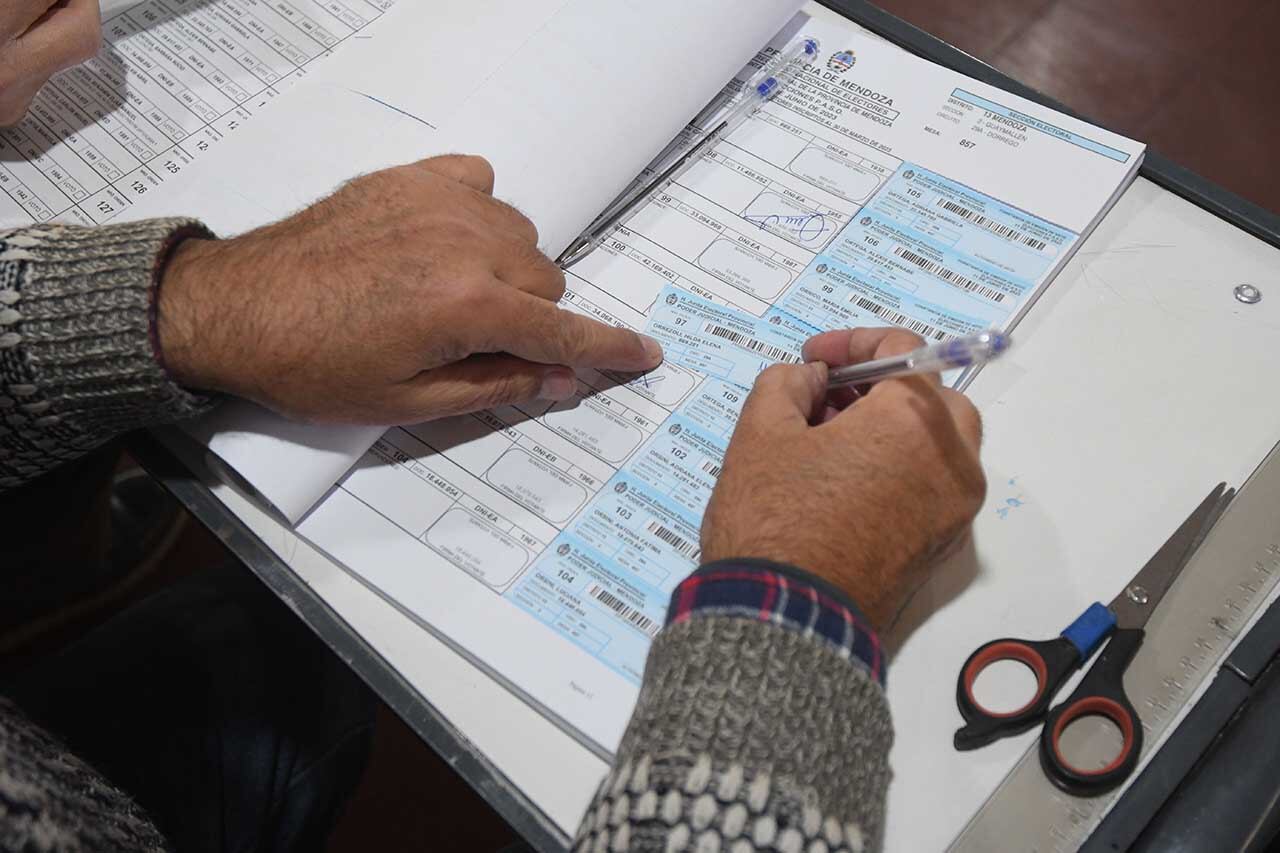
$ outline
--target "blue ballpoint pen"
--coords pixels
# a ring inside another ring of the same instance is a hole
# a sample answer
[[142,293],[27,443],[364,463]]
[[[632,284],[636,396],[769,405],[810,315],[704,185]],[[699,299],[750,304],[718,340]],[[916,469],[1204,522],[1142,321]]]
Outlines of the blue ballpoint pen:
[[922,373],[940,372],[984,363],[997,357],[1008,349],[1012,343],[1009,336],[996,330],[988,330],[978,334],[956,338],[900,355],[847,366],[831,370],[828,377],[828,388],[840,388],[857,386],[880,380]]
[[566,270],[597,248],[615,227],[624,223],[650,199],[666,189],[698,161],[703,153],[720,140],[728,136],[794,79],[801,71],[804,63],[816,60],[820,46],[816,40],[805,38],[780,53],[758,78],[745,88],[741,99],[718,125],[650,182],[619,202],[578,238],[557,258],[556,263]]

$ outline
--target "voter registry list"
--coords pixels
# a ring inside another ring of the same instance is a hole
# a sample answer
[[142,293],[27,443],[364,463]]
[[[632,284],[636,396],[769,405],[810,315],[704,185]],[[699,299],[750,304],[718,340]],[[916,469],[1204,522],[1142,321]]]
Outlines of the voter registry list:
[[37,97],[27,116],[16,127],[0,130],[0,228],[51,221],[90,225],[111,221],[135,201],[157,191],[210,148],[249,121],[330,52],[360,34],[393,6],[394,0],[145,0],[105,19],[100,55],[53,78]]

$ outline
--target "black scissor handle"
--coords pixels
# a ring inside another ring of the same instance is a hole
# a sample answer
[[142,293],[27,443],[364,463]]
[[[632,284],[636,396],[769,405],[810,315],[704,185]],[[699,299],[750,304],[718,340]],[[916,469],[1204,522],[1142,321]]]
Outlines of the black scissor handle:
[[[1040,760],[1046,776],[1060,789],[1077,796],[1096,796],[1112,790],[1131,774],[1140,756],[1143,740],[1141,721],[1123,689],[1123,674],[1144,640],[1143,629],[1122,629],[1114,632],[1107,647],[1068,699],[1051,710],[1046,719],[1040,742]],[[1084,770],[1070,765],[1061,752],[1060,743],[1064,731],[1074,720],[1091,715],[1104,716],[1120,729],[1123,739],[1120,753],[1104,767],[1094,770]]]
[[[959,675],[956,694],[957,704],[966,724],[955,732],[953,742],[956,749],[963,751],[982,747],[997,739],[1026,731],[1043,718],[1052,699],[1061,685],[1082,663],[1080,654],[1074,645],[1064,637],[1046,641],[1028,641],[1008,638],[991,641],[979,647],[966,661]],[[1017,661],[1029,667],[1036,677],[1037,689],[1032,699],[1022,707],[1008,712],[994,712],[983,707],[974,696],[973,686],[981,672],[994,663],[1007,660]]]

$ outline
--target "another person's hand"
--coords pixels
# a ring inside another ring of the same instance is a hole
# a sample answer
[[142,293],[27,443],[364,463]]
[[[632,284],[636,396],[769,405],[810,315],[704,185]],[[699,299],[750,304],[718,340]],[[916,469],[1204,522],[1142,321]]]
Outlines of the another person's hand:
[[282,222],[226,241],[186,240],[176,248],[159,285],[158,337],[166,366],[177,380],[190,387],[232,393],[299,420],[404,424],[534,399],[566,400],[576,389],[573,366],[642,372],[662,361],[658,342],[629,330],[608,326],[556,306],[566,287],[563,273],[538,250],[535,225],[513,208],[492,198],[493,171],[481,157],[441,156],[357,178],[326,200]]
[[98,0],[3,0],[0,4],[0,126],[12,126],[22,119],[39,90],[56,73],[91,58],[100,46],[101,28]]
[[966,396],[942,387],[936,375],[882,381],[842,411],[830,407],[826,386],[827,368],[903,353],[924,345],[919,337],[898,329],[862,329],[821,334],[804,345],[805,365],[775,366],[761,374],[745,406],[725,458],[722,473],[702,523],[702,559],[765,558],[807,570],[845,590],[877,629],[887,628],[935,561],[963,541],[985,496],[985,479],[979,462],[980,418]]

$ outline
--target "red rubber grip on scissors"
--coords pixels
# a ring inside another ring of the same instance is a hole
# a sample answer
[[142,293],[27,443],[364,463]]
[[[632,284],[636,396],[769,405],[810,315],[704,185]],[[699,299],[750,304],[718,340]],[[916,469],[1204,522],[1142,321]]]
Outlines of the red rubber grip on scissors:
[[[957,750],[969,750],[983,746],[997,739],[1026,731],[1043,718],[1050,702],[1060,686],[1080,664],[1081,658],[1075,646],[1062,637],[1051,640],[1034,642],[1008,638],[995,640],[981,646],[970,656],[961,669],[957,684],[957,705],[966,722],[954,735],[953,743]],[[1017,661],[1028,667],[1036,677],[1036,692],[1028,702],[1018,709],[1004,712],[993,711],[983,707],[974,694],[974,685],[979,675],[990,665],[1003,660]]]
[[[1040,741],[1040,760],[1047,777],[1060,789],[1077,796],[1097,796],[1114,789],[1132,773],[1140,757],[1143,741],[1141,721],[1123,689],[1123,675],[1143,641],[1145,632],[1140,629],[1121,629],[1114,633],[1102,654],[1069,698],[1049,712]],[[1123,738],[1120,752],[1104,766],[1096,769],[1078,768],[1069,763],[1061,751],[1061,738],[1071,723],[1083,717],[1096,715],[1106,718],[1118,727]]]

